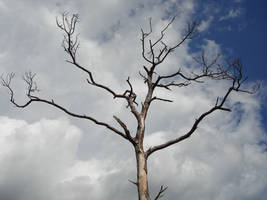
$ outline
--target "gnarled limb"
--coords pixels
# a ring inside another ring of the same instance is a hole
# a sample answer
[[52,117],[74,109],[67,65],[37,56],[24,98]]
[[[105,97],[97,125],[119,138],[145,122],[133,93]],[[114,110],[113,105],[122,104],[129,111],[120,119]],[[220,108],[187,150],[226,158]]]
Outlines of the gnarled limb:
[[69,55],[71,59],[66,61],[69,63],[75,66],[87,74],[89,78],[87,78],[87,82],[92,85],[96,87],[101,88],[113,95],[113,98],[122,98],[127,99],[127,95],[126,97],[125,94],[121,94],[117,93],[111,88],[110,87],[100,83],[96,82],[95,80],[92,72],[78,63],[76,58],[76,54],[79,47],[78,36],[79,35],[75,35],[76,26],[79,21],[79,15],[77,14],[73,14],[71,18],[67,12],[63,13],[60,22],[58,19],[56,20],[57,24],[58,27],[62,30],[64,34],[64,38],[62,42],[62,46],[65,52]]
[[247,77],[243,78],[242,71],[242,65],[239,59],[237,59],[232,62],[228,62],[228,70],[223,73],[222,75],[223,79],[231,80],[232,84],[228,89],[224,96],[221,99],[217,97],[215,105],[209,110],[200,115],[200,117],[196,119],[190,130],[185,134],[175,139],[171,140],[168,141],[162,144],[154,146],[150,148],[146,151],[146,155],[147,157],[151,155],[153,153],[157,151],[168,147],[172,145],[180,142],[190,137],[196,130],[201,121],[206,117],[212,113],[217,110],[227,111],[231,111],[231,109],[224,107],[225,103],[232,91],[241,92],[252,94],[256,92],[259,88],[259,84],[251,90],[249,90],[241,89],[242,84],[247,80]]
[[25,73],[25,75],[23,78],[27,84],[27,95],[29,99],[26,103],[22,104],[19,104],[15,101],[14,96],[14,92],[11,86],[12,79],[13,79],[15,75],[14,73],[8,74],[5,79],[2,75],[1,78],[1,84],[8,89],[10,96],[10,102],[14,105],[19,108],[24,108],[30,105],[31,103],[36,102],[40,102],[48,104],[53,106],[73,117],[77,118],[86,119],[93,122],[98,125],[103,126],[110,130],[119,135],[125,139],[133,143],[133,140],[128,131],[124,126],[125,134],[107,123],[98,120],[93,117],[83,114],[85,115],[78,114],[70,111],[64,107],[58,104],[53,100],[49,100],[43,99],[32,94],[35,92],[39,91],[36,84],[34,80],[35,74],[28,72],[29,73]]

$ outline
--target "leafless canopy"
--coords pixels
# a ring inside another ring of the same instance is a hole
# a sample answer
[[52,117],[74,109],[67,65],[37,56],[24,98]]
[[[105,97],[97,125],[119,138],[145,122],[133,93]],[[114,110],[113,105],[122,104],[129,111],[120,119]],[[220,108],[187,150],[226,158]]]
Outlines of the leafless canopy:
[[[180,68],[168,74],[160,74],[156,71],[159,65],[163,63],[168,56],[178,48],[186,41],[191,39],[195,36],[197,29],[197,23],[189,23],[183,37],[175,43],[170,46],[164,42],[167,31],[175,20],[175,16],[162,29],[158,38],[152,40],[152,35],[153,31],[152,27],[151,18],[149,21],[149,29],[147,32],[141,29],[141,53],[143,58],[147,64],[140,70],[139,74],[143,79],[147,89],[147,94],[141,105],[136,103],[137,93],[134,89],[129,77],[125,80],[130,88],[122,92],[118,92],[114,89],[95,80],[93,72],[86,67],[81,65],[76,59],[76,55],[79,48],[79,43],[78,36],[75,31],[80,17],[76,14],[69,16],[68,13],[63,13],[60,19],[56,20],[57,25],[64,35],[62,43],[62,47],[69,57],[68,63],[72,64],[75,68],[80,70],[87,74],[87,83],[104,91],[111,94],[114,99],[119,98],[125,100],[131,112],[136,119],[138,125],[135,133],[131,133],[126,124],[118,116],[113,116],[115,121],[121,126],[120,130],[105,122],[100,121],[93,117],[86,114],[78,114],[69,110],[52,100],[43,99],[35,94],[39,91],[34,79],[36,74],[28,72],[22,77],[27,85],[27,96],[29,100],[23,104],[18,104],[15,100],[14,95],[14,91],[11,86],[11,82],[15,75],[14,73],[10,73],[5,77],[1,76],[1,84],[6,87],[10,95],[10,99],[11,103],[20,108],[24,108],[34,102],[40,102],[48,104],[59,109],[73,117],[85,119],[93,122],[98,125],[103,126],[120,136],[131,143],[139,154],[141,152],[146,160],[152,153],[182,141],[191,136],[195,131],[202,120],[207,116],[217,110],[226,111],[232,111],[225,104],[229,96],[233,92],[238,92],[253,93],[259,88],[258,84],[252,91],[242,89],[242,85],[247,79],[242,72],[243,67],[240,59],[229,61],[224,65],[218,63],[219,55],[210,62],[208,62],[204,52],[199,58],[194,59],[199,65],[201,70],[197,73],[193,72],[189,74],[183,72]],[[146,152],[143,148],[143,142],[145,131],[145,122],[148,111],[152,102],[158,101],[171,102],[173,100],[155,96],[154,91],[159,88],[170,90],[173,87],[184,87],[188,86],[192,83],[201,83],[206,79],[229,81],[231,83],[225,94],[217,98],[212,107],[197,118],[190,129],[185,133],[181,134],[175,138],[162,144],[150,147]],[[161,187],[159,192],[155,200],[159,199],[167,188]],[[138,186],[141,179],[135,183]]]

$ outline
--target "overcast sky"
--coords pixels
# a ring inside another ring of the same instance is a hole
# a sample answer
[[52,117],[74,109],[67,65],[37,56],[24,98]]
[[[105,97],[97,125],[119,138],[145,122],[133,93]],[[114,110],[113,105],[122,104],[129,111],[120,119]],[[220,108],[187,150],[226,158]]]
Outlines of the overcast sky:
[[[114,99],[108,94],[87,84],[86,75],[65,61],[68,57],[61,48],[62,34],[56,25],[55,20],[63,11],[80,14],[80,22],[77,28],[79,34],[80,46],[77,59],[79,63],[94,72],[97,81],[108,85],[118,92],[123,92],[127,87],[126,79],[130,75],[134,89],[138,92],[137,102],[142,102],[146,89],[142,80],[138,73],[146,62],[141,58],[140,29],[148,30],[148,21],[151,16],[154,35],[159,34],[162,27],[168,23],[172,16],[177,15],[176,19],[167,32],[166,42],[170,44],[179,40],[188,21],[197,20],[199,33],[195,40],[187,42],[169,57],[159,70],[162,74],[175,71],[179,68],[186,72],[198,67],[192,58],[204,49],[209,60],[221,52],[224,58],[242,57],[246,75],[250,76],[244,87],[248,88],[258,81],[263,83],[261,90],[256,95],[240,94],[232,94],[226,104],[232,108],[232,112],[217,112],[206,118],[190,139],[155,154],[149,158],[148,168],[151,196],[155,195],[161,185],[169,186],[163,199],[200,200],[267,200],[266,105],[266,63],[264,59],[266,55],[266,1],[262,0],[251,1],[247,0],[203,0],[134,0],[130,1],[116,0],[67,0],[63,1],[57,0],[0,0],[0,67],[0,75],[15,72],[16,76],[12,85],[15,90],[15,99],[21,103],[26,101],[26,86],[21,78],[24,72],[30,70],[36,73],[36,80],[40,91],[38,95],[44,98],[51,99],[76,113],[85,114],[109,123],[117,127],[112,117],[115,114],[124,120],[133,132],[136,127],[136,122],[123,101]],[[137,200],[137,188],[127,180],[136,180],[136,166],[133,148],[127,142],[103,127],[99,127],[88,121],[74,119],[48,105],[36,103],[24,109],[17,109],[9,103],[8,94],[5,88],[0,88],[0,200],[91,200],[122,199]],[[207,82],[203,84],[193,84],[185,88],[177,88],[172,91],[158,90],[157,94],[173,99],[174,103],[160,102],[152,106],[147,121],[145,147],[156,145],[185,133],[200,114],[208,110],[216,101],[217,96],[224,94],[229,86],[226,82]]]

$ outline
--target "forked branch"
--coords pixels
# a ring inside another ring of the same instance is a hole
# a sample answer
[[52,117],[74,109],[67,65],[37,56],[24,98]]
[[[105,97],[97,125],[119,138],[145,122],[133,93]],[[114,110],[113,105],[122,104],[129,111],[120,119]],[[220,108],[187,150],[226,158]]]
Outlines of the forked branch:
[[128,130],[125,124],[123,124],[120,120],[121,124],[126,127],[124,127],[125,133],[122,132],[107,123],[98,120],[93,117],[83,114],[85,115],[77,114],[75,113],[70,111],[64,107],[58,104],[53,100],[49,100],[43,99],[32,94],[35,92],[39,91],[36,84],[34,80],[35,75],[30,72],[26,73],[23,78],[27,85],[27,97],[30,99],[24,104],[19,104],[15,101],[14,96],[14,92],[11,86],[12,80],[14,78],[15,74],[13,73],[9,74],[4,78],[2,74],[1,79],[1,84],[8,89],[8,91],[10,95],[10,102],[14,105],[19,108],[24,108],[34,102],[40,102],[48,104],[53,106],[64,112],[69,115],[76,118],[86,119],[93,122],[98,125],[103,126],[124,138],[132,143],[133,143],[133,139],[132,139]]
[[[92,72],[81,65],[77,62],[76,57],[77,51],[79,47],[78,35],[75,33],[77,24],[79,21],[79,14],[74,14],[71,16],[66,12],[62,14],[62,15],[60,20],[56,19],[57,26],[63,31],[63,37],[62,46],[65,52],[70,56],[70,60],[67,60],[67,62],[72,64],[84,72],[88,75],[87,82],[92,85],[96,87],[101,88],[113,95],[114,98],[122,98],[126,100],[132,111],[139,121],[138,113],[136,107],[136,95],[134,92],[129,77],[127,80],[130,89],[121,94],[116,93],[113,89],[103,84],[96,82]],[[120,124],[124,131],[124,133],[120,131],[108,124],[97,120],[94,118],[86,115],[82,115],[74,113],[68,110],[62,106],[56,103],[52,100],[46,100],[34,95],[34,92],[38,92],[39,90],[34,80],[35,76],[32,72],[28,72],[23,76],[23,80],[27,83],[27,94],[26,94],[29,99],[25,104],[19,104],[15,101],[14,96],[14,92],[11,86],[11,82],[15,75],[14,73],[8,74],[5,78],[1,75],[1,84],[8,89],[10,96],[10,100],[13,105],[20,108],[24,108],[34,102],[42,102],[54,106],[68,114],[74,117],[87,119],[99,125],[104,126],[134,144],[134,140],[131,136],[129,131],[124,123],[116,117],[114,117],[116,121]]]
[[136,144],[136,142],[132,137],[129,130],[128,129],[125,123],[123,122],[122,121],[122,120],[118,118],[118,117],[114,115],[113,117],[124,130],[125,134],[126,135],[128,140],[134,145]]
[[87,74],[88,76],[87,80],[88,84],[92,85],[96,87],[104,89],[104,90],[113,95],[113,98],[122,98],[126,100],[128,104],[127,108],[128,107],[130,107],[132,112],[138,120],[138,113],[136,107],[138,105],[136,101],[136,97],[137,97],[130,82],[130,77],[126,80],[128,84],[130,89],[129,90],[125,90],[125,92],[120,94],[115,92],[112,88],[106,85],[96,82],[95,80],[92,72],[78,63],[76,59],[76,55],[78,47],[79,47],[79,43],[77,40],[77,36],[78,35],[74,36],[77,23],[78,21],[79,23],[79,17],[77,14],[71,15],[73,16],[69,18],[68,13],[63,13],[62,16],[61,21],[57,20],[57,26],[62,30],[64,34],[64,38],[62,44],[63,47],[65,51],[69,55],[71,59],[67,61],[67,62],[72,64]]
[[177,48],[183,44],[186,40],[191,39],[192,39],[197,31],[196,24],[195,22],[189,23],[185,32],[185,33],[181,39],[173,45],[171,46],[167,45],[164,41],[164,38],[168,29],[174,21],[175,19],[175,15],[161,31],[159,36],[154,42],[153,40],[149,38],[152,34],[152,30],[151,19],[149,19],[149,28],[150,26],[149,32],[144,32],[142,28],[141,31],[141,36],[142,52],[142,56],[148,63],[152,64],[152,65],[150,69],[150,73],[153,73],[156,66],[163,62],[167,56]]
[[160,188],[160,190],[154,200],[157,200],[164,196],[164,192],[166,191],[168,187],[163,187],[163,184]]
[[124,94],[120,94],[115,92],[112,88],[103,84],[99,83],[95,81],[93,73],[89,70],[83,66],[78,63],[76,58],[76,54],[79,47],[78,35],[77,34],[75,35],[76,28],[77,24],[79,21],[79,16],[78,14],[74,14],[70,17],[68,13],[64,12],[66,13],[62,13],[61,20],[56,19],[57,25],[63,32],[64,36],[64,38],[62,42],[62,46],[66,53],[70,56],[70,60],[67,60],[68,63],[72,64],[87,74],[88,76],[87,80],[88,84],[92,85],[96,87],[101,88],[113,95],[113,98],[122,98],[127,100],[128,102],[128,96]]
[[[198,59],[194,58],[201,66],[201,68],[200,73],[196,73],[192,72],[191,74],[187,75],[180,70],[182,69],[178,69],[178,71],[167,75],[158,75],[157,79],[156,80],[153,84],[153,88],[160,87],[170,90],[171,85],[172,86],[176,86],[180,87],[187,86],[191,84],[191,82],[204,83],[203,78],[208,78],[216,80],[228,79],[229,77],[229,69],[233,66],[228,66],[226,70],[220,65],[217,64],[217,60],[221,56],[219,55],[208,64],[204,55],[204,50],[200,62]],[[169,81],[168,83],[168,80],[173,78],[177,78],[176,79],[175,81]],[[180,82],[179,79],[183,79]],[[164,83],[160,82],[164,81]]]
[[155,72],[157,66],[162,63],[169,54],[177,48],[188,39],[191,39],[196,31],[196,27],[194,22],[188,26],[188,30],[187,28],[185,35],[178,42],[171,46],[167,45],[164,41],[164,38],[168,29],[174,21],[176,17],[173,17],[161,31],[159,37],[154,41],[151,35],[153,31],[152,26],[151,19],[149,19],[149,31],[145,32],[141,28],[141,37],[142,55],[145,61],[147,61],[150,65],[150,67],[144,66],[143,67],[146,73],[146,76],[139,71],[139,75],[144,79],[144,83],[146,83],[148,88],[146,96],[144,101],[142,104],[141,116],[145,119],[147,115],[148,110],[152,101],[157,100],[168,102],[171,102],[171,100],[159,97],[153,97],[153,92],[156,87],[160,87],[168,89],[172,86],[186,86],[188,83],[188,81],[184,81],[181,83],[177,83],[173,81],[168,83],[162,83],[158,82],[164,77],[159,76],[159,79],[154,84],[154,75],[158,73]]
[[237,59],[232,62],[228,62],[228,66],[226,71],[225,69],[220,75],[220,79],[230,80],[232,83],[223,97],[221,98],[218,97],[214,106],[207,111],[202,114],[196,119],[191,128],[187,133],[179,137],[172,140],[170,140],[162,144],[154,146],[150,148],[146,151],[146,155],[147,157],[151,155],[153,153],[157,151],[168,147],[172,145],[180,142],[190,137],[196,130],[201,121],[205,118],[212,113],[217,110],[227,111],[231,111],[231,109],[226,107],[225,108],[225,104],[230,95],[233,91],[240,92],[242,92],[252,94],[256,92],[259,88],[260,86],[261,85],[257,84],[251,89],[253,90],[240,89],[243,84],[247,79],[247,77],[244,78],[242,74],[242,65],[240,60],[238,59]]

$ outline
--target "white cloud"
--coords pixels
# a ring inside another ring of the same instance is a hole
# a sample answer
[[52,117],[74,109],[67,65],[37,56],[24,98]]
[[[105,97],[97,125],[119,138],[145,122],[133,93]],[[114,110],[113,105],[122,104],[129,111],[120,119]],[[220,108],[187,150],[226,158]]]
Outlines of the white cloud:
[[[172,148],[166,150],[153,157],[150,162],[151,169],[150,174],[158,174],[150,178],[157,184],[165,184],[169,186],[169,193],[166,194],[166,198],[172,199],[176,196],[180,196],[183,199],[191,199],[195,198],[202,199],[252,199],[256,197],[266,196],[265,190],[266,188],[266,179],[267,175],[265,168],[267,164],[266,159],[267,155],[261,147],[257,146],[257,142],[263,136],[260,129],[257,118],[252,116],[248,118],[244,117],[250,115],[252,111],[246,111],[237,129],[234,123],[227,127],[222,121],[221,114],[213,116],[209,119],[207,124],[202,124],[195,135],[188,140]],[[230,122],[233,117],[227,117]],[[169,170],[165,170],[167,165]],[[247,103],[246,107],[250,107]],[[164,175],[160,173],[164,171]],[[215,126],[210,126],[211,123]]]
[[1,191],[0,193],[1,199],[35,199],[33,198],[44,199],[46,196],[46,190],[49,190],[54,183],[61,179],[66,168],[72,163],[76,153],[81,135],[81,131],[64,119],[52,120],[43,119],[37,123],[29,124],[22,120],[17,120],[4,117],[0,117],[0,142],[1,146],[0,163],[0,179]]
[[236,9],[230,9],[228,13],[227,14],[227,15],[220,17],[219,21],[220,20],[221,21],[234,18],[239,17],[242,13],[242,9],[240,8]]
[[213,19],[213,17],[209,17],[209,19],[207,20],[202,20],[199,26],[198,27],[198,31],[202,32],[208,29],[209,28],[211,23]]
[[[115,163],[111,159],[101,160],[92,159],[84,161],[77,159],[77,152],[80,141],[82,137],[81,131],[67,120],[62,118],[53,120],[43,119],[30,125],[26,121],[11,119],[7,117],[0,117],[0,186],[0,199],[20,199],[24,200],[43,199],[49,198],[54,200],[59,199],[76,199],[80,194],[82,199],[86,199],[89,196],[99,198],[106,196],[102,192],[103,187],[109,186],[103,186],[110,176],[119,172],[118,168],[118,163],[121,168],[125,168],[128,160],[121,164],[121,161]],[[124,180],[127,184],[127,179]]]

